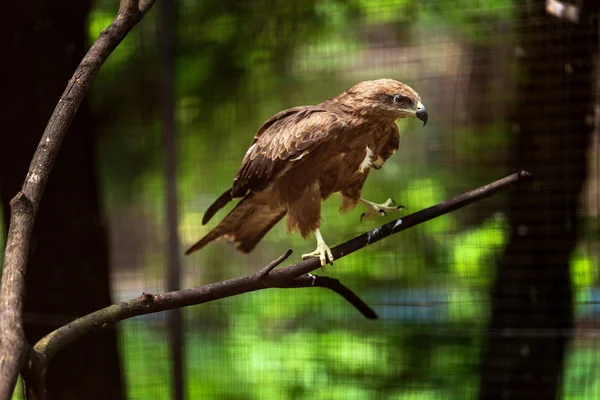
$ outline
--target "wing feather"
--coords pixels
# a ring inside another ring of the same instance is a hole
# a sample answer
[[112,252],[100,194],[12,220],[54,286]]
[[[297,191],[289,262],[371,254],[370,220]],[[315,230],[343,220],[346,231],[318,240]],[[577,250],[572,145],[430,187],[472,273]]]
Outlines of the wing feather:
[[258,131],[250,148],[244,157],[242,164],[237,175],[234,179],[232,190],[232,197],[241,197],[246,195],[249,191],[256,192],[266,188],[288,164],[300,159],[337,134],[343,126],[343,122],[338,115],[324,108],[317,106],[305,106],[285,110],[275,115],[265,122]]

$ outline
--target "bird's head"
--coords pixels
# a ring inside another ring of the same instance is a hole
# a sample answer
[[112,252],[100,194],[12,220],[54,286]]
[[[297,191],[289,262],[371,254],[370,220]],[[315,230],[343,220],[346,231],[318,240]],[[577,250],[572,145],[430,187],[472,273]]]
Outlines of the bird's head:
[[357,84],[345,91],[345,94],[350,96],[352,102],[357,111],[364,115],[383,118],[389,118],[394,120],[407,117],[416,117],[426,124],[428,119],[428,114],[417,92],[407,85],[392,79],[381,79],[370,81],[364,81]]

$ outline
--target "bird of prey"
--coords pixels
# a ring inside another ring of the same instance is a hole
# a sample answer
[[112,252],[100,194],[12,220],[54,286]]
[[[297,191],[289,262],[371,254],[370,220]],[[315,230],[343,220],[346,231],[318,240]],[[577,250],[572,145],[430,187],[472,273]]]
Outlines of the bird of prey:
[[426,123],[429,116],[417,92],[403,83],[390,79],[362,81],[319,105],[294,107],[275,114],[260,127],[244,157],[240,168],[231,186],[207,210],[202,221],[205,225],[217,211],[233,200],[240,199],[234,209],[211,231],[186,251],[186,255],[203,248],[207,243],[222,237],[237,244],[237,250],[249,253],[274,225],[287,215],[287,231],[298,231],[305,238],[314,231],[318,247],[314,252],[303,255],[303,259],[318,256],[322,267],[334,261],[332,253],[321,235],[321,202],[338,191],[343,196],[342,212],[351,210],[360,202],[369,208],[368,215],[398,210],[391,199],[379,204],[363,199],[360,193],[371,168],[379,169],[399,147],[399,131],[395,121],[401,118],[415,117]]

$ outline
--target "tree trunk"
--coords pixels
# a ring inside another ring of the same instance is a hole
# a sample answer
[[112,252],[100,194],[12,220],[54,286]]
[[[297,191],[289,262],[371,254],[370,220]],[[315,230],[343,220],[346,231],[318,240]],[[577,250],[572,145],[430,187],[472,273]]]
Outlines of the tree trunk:
[[520,185],[510,194],[508,212],[510,231],[508,244],[497,266],[496,282],[492,294],[492,317],[487,334],[487,347],[483,357],[480,399],[555,399],[560,397],[566,347],[574,326],[569,260],[576,244],[578,227],[578,206],[587,171],[587,154],[593,130],[595,83],[594,64],[597,48],[595,19],[588,18],[592,13],[584,14],[580,23],[574,24],[545,14],[545,0],[517,2],[519,9],[517,24],[519,45],[516,50],[519,64],[517,98],[512,127],[516,133],[512,157],[513,167],[529,170],[536,178],[532,184]]
[[[164,168],[166,185],[165,186],[166,199],[165,204],[167,244],[165,251],[168,256],[168,264],[165,278],[167,291],[181,290],[181,247],[178,232],[177,167],[177,134],[175,114],[176,109],[175,88],[175,58],[176,46],[175,27],[176,5],[173,0],[164,0],[159,3],[158,27],[160,34],[160,48],[162,72],[161,77],[162,82],[161,91],[165,163]],[[175,309],[168,312],[169,357],[171,366],[172,400],[181,400],[185,398],[185,372],[184,365],[185,343],[183,318],[181,309]]]
[[[27,338],[32,344],[44,335],[72,318],[110,304],[108,265],[108,252],[105,222],[99,202],[96,180],[94,144],[88,108],[83,103],[63,145],[48,183],[39,211],[34,231],[27,278],[27,293],[25,308]],[[5,223],[9,221],[9,201],[19,190],[44,127],[69,78],[86,51],[86,22],[90,4],[86,0],[21,2],[13,0],[4,5],[5,18],[0,26],[0,46],[3,56],[0,65],[0,85],[2,92],[0,107],[0,187]],[[115,329],[108,328],[94,333],[75,343],[51,362],[47,376],[48,399],[122,399],[122,385]]]

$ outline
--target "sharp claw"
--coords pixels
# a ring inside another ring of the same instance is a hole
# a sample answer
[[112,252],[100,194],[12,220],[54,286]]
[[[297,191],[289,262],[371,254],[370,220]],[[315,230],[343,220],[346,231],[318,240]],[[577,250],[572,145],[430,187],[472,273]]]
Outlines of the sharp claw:
[[360,201],[369,208],[369,211],[361,214],[360,223],[374,215],[385,216],[390,212],[394,212],[407,208],[402,205],[396,205],[395,199],[389,198],[382,204],[378,204],[365,200],[361,198]]
[[303,260],[311,258],[318,258],[322,269],[324,271],[327,264],[333,265],[334,258],[331,250],[325,243],[319,233],[317,233],[318,242],[317,245],[317,249],[313,252],[302,255]]
[[[323,257],[325,264],[329,264],[333,266],[333,262],[334,260],[332,252],[329,247],[326,247],[324,252]],[[325,265],[322,265],[322,269],[324,270],[325,269]]]

